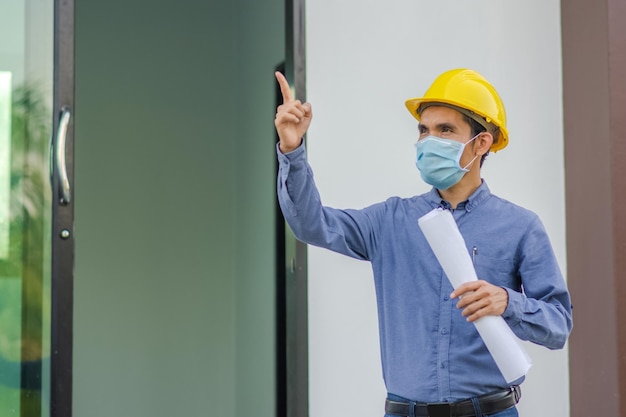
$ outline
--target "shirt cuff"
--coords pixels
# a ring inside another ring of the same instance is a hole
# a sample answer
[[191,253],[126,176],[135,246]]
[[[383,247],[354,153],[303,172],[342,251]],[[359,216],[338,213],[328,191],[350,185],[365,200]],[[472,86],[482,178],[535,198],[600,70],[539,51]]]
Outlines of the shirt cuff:
[[503,287],[508,293],[508,303],[506,308],[502,316],[510,325],[518,324],[521,320],[525,296],[520,292],[515,291],[509,288]]
[[305,154],[305,147],[304,140],[302,140],[300,145],[292,151],[287,153],[282,153],[280,149],[280,141],[276,145],[276,151],[280,162],[284,162],[291,161],[295,160],[301,157]]

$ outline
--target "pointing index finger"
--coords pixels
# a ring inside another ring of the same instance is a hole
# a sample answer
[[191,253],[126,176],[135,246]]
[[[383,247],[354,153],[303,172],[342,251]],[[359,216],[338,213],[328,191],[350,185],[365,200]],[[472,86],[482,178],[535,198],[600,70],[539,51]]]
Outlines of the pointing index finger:
[[293,101],[291,90],[291,89],[287,80],[284,75],[280,72],[276,70],[275,74],[277,81],[278,81],[283,98],[284,103],[288,102]]

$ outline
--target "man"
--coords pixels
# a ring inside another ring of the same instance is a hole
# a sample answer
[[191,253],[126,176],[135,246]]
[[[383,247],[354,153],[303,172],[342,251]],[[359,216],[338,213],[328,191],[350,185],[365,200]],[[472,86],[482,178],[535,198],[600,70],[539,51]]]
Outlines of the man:
[[[287,221],[299,240],[372,263],[377,300],[383,376],[388,393],[385,416],[516,416],[522,378],[510,384],[506,382],[472,323],[485,315],[501,316],[519,338],[554,349],[563,348],[572,327],[570,298],[544,227],[534,213],[493,195],[480,175],[480,168],[488,152],[502,150],[509,143],[504,106],[492,85],[474,70],[458,69],[445,72],[436,79],[423,97],[407,100],[407,108],[419,122],[416,164],[423,180],[433,186],[431,192],[410,198],[392,197],[385,201],[360,210],[341,210],[322,206],[306,156],[302,139],[312,120],[312,105],[293,99],[287,81],[281,73],[275,73],[285,102],[277,109],[275,124],[280,140],[277,153],[280,164],[278,179],[279,203]],[[462,285],[454,291],[418,226],[417,219],[438,206],[450,210],[468,246],[479,280]]]

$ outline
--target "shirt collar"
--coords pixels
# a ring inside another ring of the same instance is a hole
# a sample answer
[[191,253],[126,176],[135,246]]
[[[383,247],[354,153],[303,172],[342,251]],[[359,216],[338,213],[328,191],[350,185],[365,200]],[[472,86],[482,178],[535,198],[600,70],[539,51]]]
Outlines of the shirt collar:
[[[463,209],[469,212],[490,196],[491,194],[490,190],[485,181],[482,179],[481,184],[469,198],[457,205],[456,210],[461,210]],[[427,194],[428,199],[434,207],[449,207],[449,203],[442,198],[436,188],[433,187]]]

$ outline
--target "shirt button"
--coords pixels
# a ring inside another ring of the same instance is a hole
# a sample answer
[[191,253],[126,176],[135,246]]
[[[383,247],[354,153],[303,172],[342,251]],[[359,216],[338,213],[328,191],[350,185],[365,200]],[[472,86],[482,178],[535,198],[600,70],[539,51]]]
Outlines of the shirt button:
[[449,331],[445,328],[444,327],[441,331],[441,334],[446,335],[448,332]]
[[449,300],[449,296],[447,295],[446,294],[443,298],[444,301],[448,301]]
[[445,363],[443,362],[441,362],[440,366],[442,369],[445,368]]

